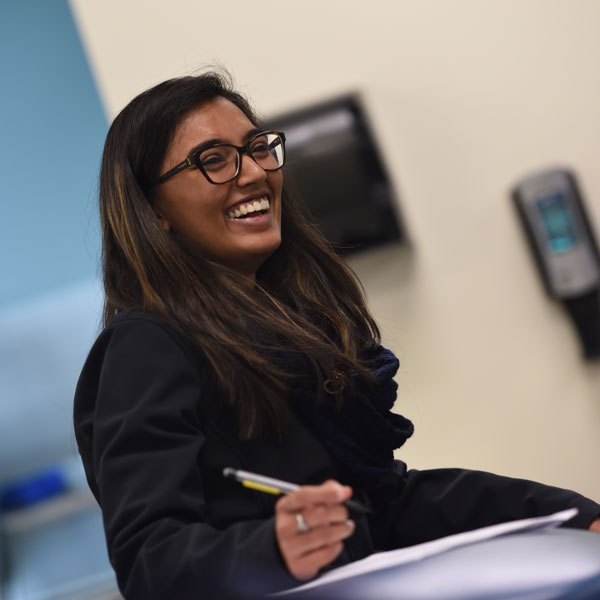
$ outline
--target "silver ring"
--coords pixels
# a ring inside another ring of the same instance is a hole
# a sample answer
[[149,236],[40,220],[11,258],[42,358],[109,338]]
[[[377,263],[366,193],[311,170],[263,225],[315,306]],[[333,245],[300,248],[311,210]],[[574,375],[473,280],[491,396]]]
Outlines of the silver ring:
[[310,531],[310,527],[308,525],[305,521],[301,513],[296,513],[295,518],[296,516],[297,525],[299,533],[306,533]]

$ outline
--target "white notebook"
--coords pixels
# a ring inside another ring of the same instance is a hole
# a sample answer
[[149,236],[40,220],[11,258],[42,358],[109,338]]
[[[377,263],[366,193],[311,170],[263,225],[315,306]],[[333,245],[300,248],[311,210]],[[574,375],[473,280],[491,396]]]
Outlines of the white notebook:
[[507,534],[531,531],[544,528],[555,527],[574,517],[578,511],[575,507],[546,516],[524,519],[502,523],[470,531],[449,536],[417,545],[390,551],[375,553],[365,558],[334,569],[303,585],[273,594],[275,596],[289,595],[351,577],[371,573],[376,571],[417,561],[459,547],[480,542]]

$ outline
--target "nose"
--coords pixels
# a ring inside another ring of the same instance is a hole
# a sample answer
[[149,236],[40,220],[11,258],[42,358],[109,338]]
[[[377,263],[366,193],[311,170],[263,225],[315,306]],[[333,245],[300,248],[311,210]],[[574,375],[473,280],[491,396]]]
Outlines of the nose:
[[259,181],[264,181],[267,176],[267,172],[248,155],[242,152],[241,159],[240,171],[237,178],[238,185],[243,186]]

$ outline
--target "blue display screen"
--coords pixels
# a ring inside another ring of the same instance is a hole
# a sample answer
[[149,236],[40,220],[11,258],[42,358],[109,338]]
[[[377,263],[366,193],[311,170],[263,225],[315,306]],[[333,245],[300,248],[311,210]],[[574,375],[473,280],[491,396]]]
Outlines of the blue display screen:
[[561,253],[569,251],[575,245],[577,238],[573,223],[573,218],[571,213],[566,206],[565,199],[562,193],[555,193],[537,201],[536,205],[541,217],[542,222],[547,238],[548,248],[551,253]]

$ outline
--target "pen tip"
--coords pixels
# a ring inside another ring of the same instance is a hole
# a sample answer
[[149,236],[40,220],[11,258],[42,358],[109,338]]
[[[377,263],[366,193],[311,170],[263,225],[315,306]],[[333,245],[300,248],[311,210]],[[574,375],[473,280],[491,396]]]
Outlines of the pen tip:
[[223,476],[227,478],[234,476],[235,471],[234,470],[233,468],[227,467],[223,469]]

